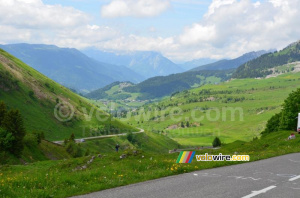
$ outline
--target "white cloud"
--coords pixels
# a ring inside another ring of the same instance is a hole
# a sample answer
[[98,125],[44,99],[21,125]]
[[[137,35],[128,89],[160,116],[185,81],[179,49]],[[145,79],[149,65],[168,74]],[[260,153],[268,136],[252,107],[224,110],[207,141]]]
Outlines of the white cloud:
[[[131,33],[125,33],[110,27],[97,25],[91,22],[91,17],[85,13],[70,7],[66,7],[59,5],[48,5],[39,0],[0,0],[0,43],[13,43],[20,42],[54,44],[63,47],[71,47],[82,48],[94,46],[106,50],[151,50],[160,52],[173,60],[187,60],[206,57],[215,58],[233,58],[249,51],[284,47],[290,43],[300,39],[300,0],[258,0],[254,2],[250,0],[214,0],[203,18],[199,18],[198,22],[184,28],[180,34],[168,37],[152,36],[150,35],[159,35],[159,29],[150,26],[147,30],[148,36],[139,35]],[[155,16],[167,9],[172,1],[147,0],[126,0],[128,1],[114,0],[102,8],[102,13],[107,17],[129,16],[140,17]],[[179,3],[183,0],[175,0]]]
[[40,0],[0,0],[0,23],[21,28],[32,28],[36,29],[47,28],[59,28],[74,27],[79,25],[83,23],[87,23],[89,19],[89,16],[82,12],[71,7],[63,7],[59,5],[46,5]]
[[300,0],[273,0],[256,2],[254,3],[250,0],[225,0],[214,0],[210,6],[209,10],[201,21],[186,28],[178,38],[180,46],[180,50],[192,58],[209,57],[213,58],[236,57],[244,53],[255,50],[278,48],[283,48],[288,44],[297,40],[300,38],[300,9]]
[[133,16],[134,17],[151,17],[159,15],[170,7],[170,3],[169,0],[113,0],[112,2],[108,4],[103,6],[101,9],[101,13],[102,17],[112,18],[119,17]]
[[77,48],[90,46],[99,42],[114,38],[119,35],[119,32],[109,27],[104,26],[92,25],[89,24],[90,20],[90,16],[83,12],[70,7],[66,7],[59,5],[49,5],[45,4],[40,0],[0,0],[0,43],[12,43],[21,42],[38,43],[53,44],[64,47],[77,47]]

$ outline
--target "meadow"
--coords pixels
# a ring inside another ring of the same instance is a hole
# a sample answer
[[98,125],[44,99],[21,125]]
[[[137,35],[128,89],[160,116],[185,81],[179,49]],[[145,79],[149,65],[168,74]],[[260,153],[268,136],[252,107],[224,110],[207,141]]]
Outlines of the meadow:
[[[250,141],[255,137],[259,137],[265,126],[268,119],[276,113],[280,111],[282,104],[288,94],[300,87],[300,73],[286,73],[274,78],[262,79],[236,79],[218,84],[210,84],[186,91],[181,92],[159,102],[145,106],[127,115],[127,118],[121,120],[124,122],[151,131],[164,134],[181,144],[187,146],[210,146],[213,140],[216,136],[220,137],[223,143],[229,143],[237,140]],[[190,126],[185,126],[188,121]],[[184,127],[181,126],[183,121]]]

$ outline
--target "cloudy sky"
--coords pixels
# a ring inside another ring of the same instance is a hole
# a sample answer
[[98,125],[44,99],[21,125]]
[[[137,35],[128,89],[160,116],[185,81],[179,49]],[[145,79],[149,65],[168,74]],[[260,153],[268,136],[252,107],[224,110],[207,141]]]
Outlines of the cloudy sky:
[[54,44],[61,47],[74,47],[80,49],[95,47],[105,51],[141,50],[146,51],[158,51],[175,62],[179,62],[202,58],[234,58],[250,51],[275,48],[280,49],[291,43],[300,39],[300,0],[0,0],[0,44],[21,43],[33,43]]

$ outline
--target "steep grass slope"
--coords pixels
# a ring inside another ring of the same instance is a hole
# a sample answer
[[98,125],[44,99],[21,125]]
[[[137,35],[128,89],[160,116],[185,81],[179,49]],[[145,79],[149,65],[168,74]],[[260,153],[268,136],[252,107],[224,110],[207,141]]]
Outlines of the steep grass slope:
[[[93,130],[94,135],[105,133],[116,133],[137,130],[132,127],[126,125],[116,120],[111,120],[110,116],[89,103],[83,98],[72,92],[68,89],[51,80],[48,78],[3,50],[0,50],[0,99],[6,103],[9,109],[19,109],[24,118],[25,126],[28,132],[39,132],[43,131],[46,135],[46,139],[53,140],[61,140],[70,136],[73,132],[77,138],[92,135],[88,132]],[[62,119],[67,121],[63,122],[59,121],[55,115],[55,109],[58,115],[71,115],[74,113],[71,119]]]

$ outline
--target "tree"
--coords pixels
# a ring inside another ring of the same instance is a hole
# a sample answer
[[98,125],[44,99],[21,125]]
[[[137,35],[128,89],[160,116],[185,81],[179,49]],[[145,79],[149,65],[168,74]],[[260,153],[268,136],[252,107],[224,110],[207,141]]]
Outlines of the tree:
[[2,126],[2,123],[7,112],[6,106],[4,102],[2,100],[0,103],[0,126]]
[[268,121],[265,129],[262,133],[263,134],[265,134],[278,131],[280,126],[280,121],[282,117],[282,112],[281,112],[277,114],[276,114],[269,119]]
[[181,128],[184,128],[185,127],[183,122],[181,122]]
[[212,142],[213,147],[217,147],[221,146],[221,140],[217,137],[216,137],[213,142],[213,144]]
[[26,134],[25,128],[24,126],[22,117],[19,111],[20,110],[10,110],[5,116],[3,122],[2,121],[2,126],[4,129],[12,134],[14,138],[13,143],[13,145],[9,151],[18,157],[20,156],[22,151],[23,151],[24,146],[23,141],[24,137]]
[[297,122],[296,119],[300,110],[300,89],[296,89],[298,90],[292,92],[285,101],[283,105],[282,116],[281,120],[280,121],[280,129],[293,130],[295,130],[297,126]]
[[190,127],[190,124],[188,120],[186,123],[186,127]]
[[5,151],[10,151],[11,147],[12,149],[14,138],[12,134],[12,133],[9,132],[2,128],[0,128],[0,152]]

